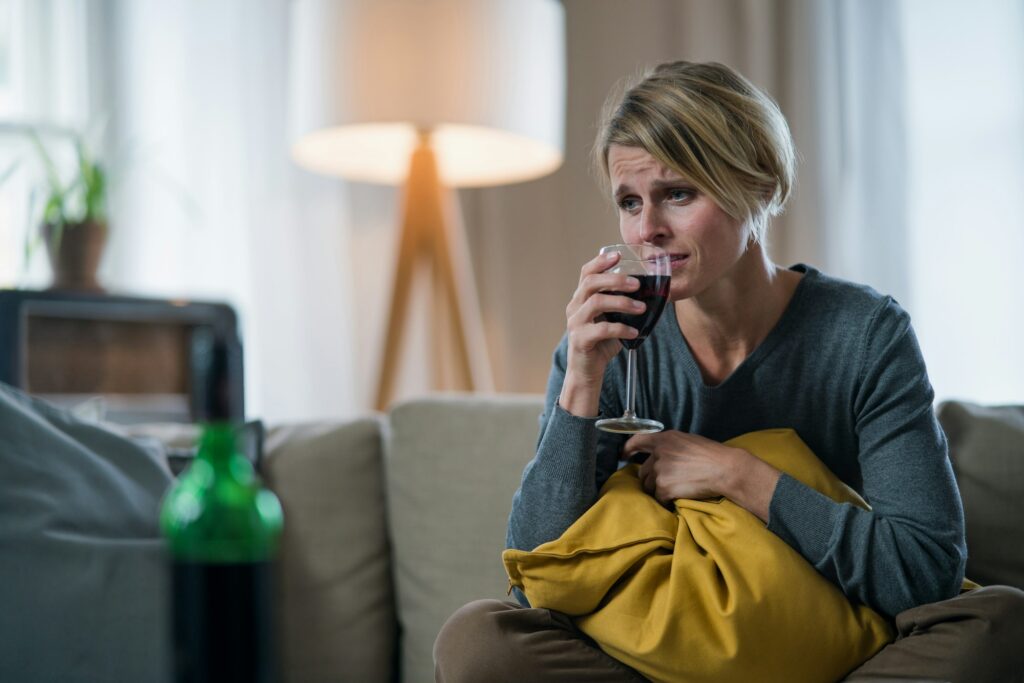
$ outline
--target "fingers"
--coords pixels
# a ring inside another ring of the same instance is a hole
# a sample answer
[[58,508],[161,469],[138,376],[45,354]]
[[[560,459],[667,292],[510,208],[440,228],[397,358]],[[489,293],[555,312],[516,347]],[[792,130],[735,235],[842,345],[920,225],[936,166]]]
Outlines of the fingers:
[[[616,253],[612,253],[598,256],[582,266],[577,288],[567,308],[567,318],[571,318],[578,310],[596,294],[603,292],[631,292],[639,288],[639,280],[626,274],[606,272],[618,262],[620,255]],[[621,310],[625,312],[637,312],[643,309],[628,308],[620,309],[610,308],[607,310]],[[600,311],[589,316],[592,321]]]
[[638,469],[637,477],[644,491],[653,495],[656,484],[656,477],[654,471],[653,464],[655,459],[648,456]]
[[623,323],[614,323],[606,321],[600,321],[589,324],[583,323],[575,325],[570,325],[569,331],[572,343],[576,348],[587,349],[593,348],[599,343],[606,340],[635,339],[640,333],[637,329]]
[[674,503],[675,497],[666,491],[658,488],[658,475],[655,464],[655,458],[648,458],[638,472],[638,476],[642,489],[659,503],[663,506],[670,510],[674,509]]
[[635,315],[643,312],[645,305],[628,297],[599,292],[591,295],[581,302],[577,300],[582,291],[577,290],[577,295],[567,308],[568,323],[567,328],[574,346],[579,349],[591,349],[601,342],[608,340],[635,339],[640,333],[636,328],[621,322],[611,322],[602,317],[605,313],[618,312]]
[[665,432],[651,434],[636,434],[629,438],[624,445],[620,454],[620,459],[628,459],[635,454],[640,453],[653,453]]
[[659,488],[658,458],[652,455],[646,458],[637,470],[637,477],[642,489],[662,505],[668,509],[674,509],[674,497],[663,488]]
[[590,323],[596,320],[603,314],[613,312],[618,312],[630,315],[635,315],[641,313],[645,310],[645,305],[641,302],[628,297],[612,293],[598,292],[579,302],[572,302],[567,307],[567,319],[570,325]]
[[649,435],[636,435],[630,438],[623,447],[623,455],[628,457],[636,453],[649,452],[650,456],[638,467],[637,474],[642,489],[663,504],[668,505],[681,498],[699,500],[728,494],[722,489],[728,482],[727,470],[731,467],[735,472],[735,456],[730,452],[736,450],[701,436],[671,430]]
[[593,288],[595,278],[607,277],[616,275],[604,272],[613,267],[621,256],[616,253],[599,255],[586,263],[582,266],[576,291],[572,299],[581,304],[590,295],[599,290]]
[[[639,316],[647,307],[641,302],[637,302],[621,293],[637,291],[641,284],[637,278],[621,273],[607,272],[621,259],[619,254],[611,253],[599,255],[582,266],[578,285],[566,308],[568,349],[564,387],[585,387],[586,402],[581,402],[570,396],[561,398],[580,404],[587,414],[592,413],[594,399],[592,395],[594,387],[600,388],[607,365],[623,347],[620,341],[636,339],[639,335],[638,329],[617,320],[609,321],[605,314],[618,313]],[[577,398],[578,392],[570,391]]]
[[[640,286],[640,282],[636,277],[620,273],[602,273],[588,276],[579,283],[576,294],[580,297],[581,304],[602,294],[608,297],[614,297],[625,300],[619,303],[626,305],[635,300],[613,293],[624,292],[632,292],[638,290]],[[629,312],[635,312],[642,309],[637,308]]]
[[628,456],[620,455],[620,459],[627,461],[634,464],[641,465],[647,461],[651,454],[648,452],[640,451]]
[[646,451],[653,452],[659,448],[666,454],[681,454],[684,448],[691,451],[698,448],[721,445],[719,443],[695,434],[673,430],[664,430],[664,431],[651,434],[638,434],[630,437],[624,445],[622,451],[622,459],[627,458],[634,453]]
[[589,275],[603,272],[612,267],[618,262],[621,254],[614,252],[603,254],[599,254],[582,266],[580,280],[581,282]]
[[600,319],[603,314],[615,312],[631,315],[641,314],[647,308],[644,303],[618,293],[636,290],[639,285],[638,281],[630,276],[612,275],[613,281],[602,276],[595,282],[581,284],[566,307],[566,316],[569,327],[592,323]]

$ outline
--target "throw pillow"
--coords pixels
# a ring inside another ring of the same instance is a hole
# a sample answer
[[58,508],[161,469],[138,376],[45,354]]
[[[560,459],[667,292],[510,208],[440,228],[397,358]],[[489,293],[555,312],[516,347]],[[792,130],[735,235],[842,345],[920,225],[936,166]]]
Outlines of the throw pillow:
[[[609,654],[654,682],[683,681],[695,682],[736,681],[828,683],[839,679],[881,649],[893,637],[887,620],[864,605],[853,604],[798,553],[770,531],[753,515],[726,499],[676,501],[670,512],[642,490],[633,464],[611,476],[596,503],[559,538],[528,552],[507,549],[503,557],[512,585],[523,590],[532,606],[552,609],[574,616],[577,626]],[[725,443],[745,449],[833,499],[865,507],[865,501],[830,472],[791,429],[753,432]]]
[[1005,584],[1024,589],[1024,527],[1021,523],[1021,501],[1024,497],[1024,406],[984,406],[963,402],[945,402],[938,407],[938,417],[949,440],[950,454],[964,506],[968,552],[967,575],[983,584]]
[[0,606],[0,681],[136,681],[159,682],[169,680],[168,577],[157,521],[160,501],[172,478],[161,453],[128,440],[109,430],[0,384]]

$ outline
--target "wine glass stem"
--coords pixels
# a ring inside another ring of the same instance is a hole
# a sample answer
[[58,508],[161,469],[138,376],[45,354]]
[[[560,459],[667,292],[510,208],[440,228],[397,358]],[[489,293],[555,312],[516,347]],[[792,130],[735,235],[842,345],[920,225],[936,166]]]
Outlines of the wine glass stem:
[[623,417],[631,419],[636,418],[635,409],[636,385],[636,348],[627,348],[627,375],[626,379],[627,383],[626,409]]

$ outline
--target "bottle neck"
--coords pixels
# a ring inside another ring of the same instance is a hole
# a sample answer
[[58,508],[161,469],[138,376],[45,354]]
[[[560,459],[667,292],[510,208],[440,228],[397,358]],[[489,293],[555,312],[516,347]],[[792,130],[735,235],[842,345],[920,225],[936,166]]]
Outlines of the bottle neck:
[[203,423],[196,458],[204,460],[215,466],[228,464],[232,457],[237,454],[236,432],[234,427],[230,422],[224,421]]

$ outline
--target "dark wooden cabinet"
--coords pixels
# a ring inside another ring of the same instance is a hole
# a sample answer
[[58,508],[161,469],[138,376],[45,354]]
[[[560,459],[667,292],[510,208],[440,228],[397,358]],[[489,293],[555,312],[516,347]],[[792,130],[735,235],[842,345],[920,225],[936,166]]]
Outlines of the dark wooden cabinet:
[[192,337],[197,328],[208,328],[231,348],[231,404],[237,420],[244,417],[242,357],[236,312],[225,303],[156,299],[71,292],[16,290],[0,290],[0,381],[63,405],[79,405],[86,401],[99,402],[104,418],[116,422],[170,421],[185,422],[193,420],[193,402],[191,398],[192,356]]

